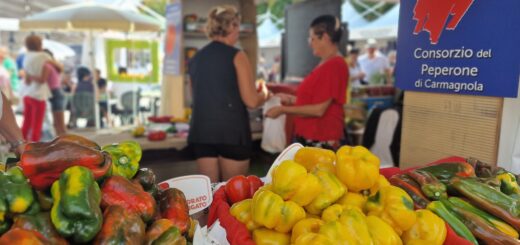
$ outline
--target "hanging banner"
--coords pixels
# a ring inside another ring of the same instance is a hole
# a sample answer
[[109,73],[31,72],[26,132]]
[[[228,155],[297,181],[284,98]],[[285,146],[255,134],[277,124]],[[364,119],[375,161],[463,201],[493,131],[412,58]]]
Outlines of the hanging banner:
[[397,49],[396,85],[403,90],[504,97],[517,97],[520,69],[520,34],[518,27],[520,20],[520,0],[499,0],[487,1],[465,0],[413,0],[411,1],[401,1],[399,23]]
[[166,37],[164,47],[165,47],[164,68],[164,75],[181,75],[181,38],[183,34],[182,23],[182,5],[181,1],[173,1],[173,3],[166,5],[166,18],[167,22]]

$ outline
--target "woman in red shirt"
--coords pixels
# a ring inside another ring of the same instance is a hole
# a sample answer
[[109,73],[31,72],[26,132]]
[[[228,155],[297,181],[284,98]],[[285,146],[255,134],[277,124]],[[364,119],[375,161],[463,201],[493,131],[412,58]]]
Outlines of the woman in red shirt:
[[348,73],[348,67],[338,49],[338,44],[341,38],[342,30],[339,20],[335,17],[330,15],[325,15],[315,18],[311,24],[309,32],[309,44],[315,56],[321,58],[321,62],[303,81],[299,86],[296,96],[284,94],[277,94],[282,100],[283,105],[271,108],[266,114],[267,117],[275,118],[282,114],[292,114],[298,116],[294,119],[296,140],[301,143],[308,146],[314,146],[332,149],[339,147],[339,142],[343,135],[344,121],[344,116],[343,105],[346,100],[346,91],[349,74]]

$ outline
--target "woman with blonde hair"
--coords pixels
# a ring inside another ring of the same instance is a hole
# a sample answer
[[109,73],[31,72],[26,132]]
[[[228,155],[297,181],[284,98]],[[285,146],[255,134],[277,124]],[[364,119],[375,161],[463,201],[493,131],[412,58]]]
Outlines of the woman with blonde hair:
[[239,36],[240,16],[235,7],[226,5],[213,8],[209,14],[206,29],[206,33],[211,42],[197,52],[197,53],[188,64],[193,96],[193,110],[188,141],[194,152],[200,173],[209,176],[212,182],[226,180],[233,176],[247,173],[251,154],[251,133],[247,108],[254,108],[262,105],[269,96],[265,84],[259,91],[255,87],[254,74],[246,54],[242,51],[234,47],[238,41]]

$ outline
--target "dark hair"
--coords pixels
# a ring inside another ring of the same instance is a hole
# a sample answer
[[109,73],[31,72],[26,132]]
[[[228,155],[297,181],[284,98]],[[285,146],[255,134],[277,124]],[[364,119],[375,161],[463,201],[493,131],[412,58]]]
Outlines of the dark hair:
[[343,31],[341,25],[340,20],[336,17],[332,15],[323,15],[318,17],[313,20],[310,26],[314,33],[316,35],[320,38],[326,33],[330,38],[333,43],[339,43],[341,39]]
[[91,73],[89,69],[85,67],[79,67],[76,72],[78,80],[78,82],[82,82],[84,78],[85,77],[90,75]]
[[40,36],[32,34],[33,35],[29,35],[25,40],[25,44],[28,51],[40,51],[42,48],[42,40]]
[[360,52],[360,50],[356,48],[353,48],[347,53],[353,55],[358,55]]

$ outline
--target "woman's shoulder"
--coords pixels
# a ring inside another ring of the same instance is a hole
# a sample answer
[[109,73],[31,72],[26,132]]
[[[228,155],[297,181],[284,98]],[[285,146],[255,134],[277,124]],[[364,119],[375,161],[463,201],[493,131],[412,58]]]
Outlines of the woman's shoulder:
[[337,56],[335,57],[330,59],[324,63],[320,66],[321,70],[328,72],[332,70],[348,70],[348,66],[346,62],[343,57],[339,56]]

